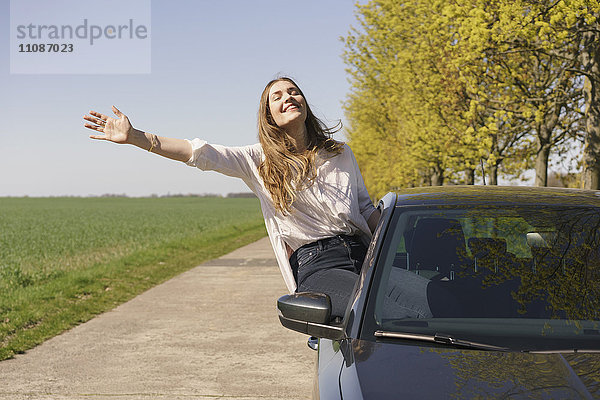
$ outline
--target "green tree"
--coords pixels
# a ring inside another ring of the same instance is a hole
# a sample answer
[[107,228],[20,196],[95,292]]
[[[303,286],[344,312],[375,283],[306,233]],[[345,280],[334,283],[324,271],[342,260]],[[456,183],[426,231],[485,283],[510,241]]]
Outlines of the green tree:
[[[347,116],[350,122],[349,136],[371,192],[377,197],[395,187],[429,184],[441,186],[447,178],[459,182],[472,181],[473,172],[488,140],[473,129],[468,136],[464,134],[470,122],[462,118],[470,105],[464,100],[465,88],[458,75],[459,71],[447,62],[451,58],[446,43],[452,40],[452,29],[433,29],[437,24],[433,19],[440,15],[441,2],[433,5],[428,1],[417,1],[402,3],[387,0],[372,2],[359,8],[359,20],[362,30],[355,29],[345,40],[346,46],[345,60],[349,67],[353,88],[346,104]],[[382,174],[376,181],[371,180],[371,171]],[[384,154],[379,158],[373,158],[373,154]],[[423,24],[430,19],[431,23]]]
[[390,0],[374,0],[358,8],[359,29],[353,29],[345,40],[346,52],[344,56],[351,78],[353,90],[346,103],[347,116],[350,123],[349,136],[362,168],[367,171],[366,183],[376,196],[397,186],[438,185],[445,182],[472,183],[480,160],[485,158],[492,184],[497,184],[498,174],[517,175],[526,168],[536,167],[536,185],[547,185],[548,158],[552,152],[564,156],[575,139],[583,136],[582,109],[585,79],[587,125],[585,165],[592,169],[600,153],[600,134],[594,134],[600,113],[594,114],[600,86],[592,77],[598,53],[597,29],[589,29],[596,23],[598,0],[516,1],[459,0],[451,3],[439,1],[412,0],[401,2]]
[[[565,31],[569,33],[579,41],[579,50],[577,58],[579,68],[578,72],[584,77],[585,115],[586,119],[585,148],[583,157],[584,169],[584,187],[588,189],[600,189],[600,3],[596,0],[565,0],[563,4],[566,17],[561,21]],[[561,20],[559,13],[556,20]]]
[[457,46],[463,48],[458,54],[456,67],[461,69],[470,89],[470,98],[478,104],[476,109],[482,110],[495,144],[491,149],[489,162],[494,180],[501,162],[505,161],[504,172],[510,174],[532,166],[536,168],[536,185],[544,187],[547,183],[548,160],[551,151],[572,138],[577,130],[580,117],[577,100],[581,95],[579,81],[572,71],[574,64],[573,58],[563,56],[572,53],[577,45],[565,35],[549,40],[544,30],[548,27],[553,5],[549,2],[461,0],[448,5],[443,11],[456,23]]

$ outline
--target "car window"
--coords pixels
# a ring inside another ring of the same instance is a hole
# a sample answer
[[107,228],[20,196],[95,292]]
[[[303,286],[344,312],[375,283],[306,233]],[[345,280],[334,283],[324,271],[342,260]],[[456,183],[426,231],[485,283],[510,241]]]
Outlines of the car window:
[[486,339],[531,350],[532,340],[541,336],[552,337],[552,344],[547,340],[532,347],[553,347],[566,345],[558,340],[565,335],[571,339],[574,334],[588,346],[600,342],[600,215],[598,210],[588,208],[471,206],[473,207],[409,208],[396,213],[388,231],[388,243],[373,285],[371,308],[376,329],[431,333],[436,330],[456,332],[474,339]]

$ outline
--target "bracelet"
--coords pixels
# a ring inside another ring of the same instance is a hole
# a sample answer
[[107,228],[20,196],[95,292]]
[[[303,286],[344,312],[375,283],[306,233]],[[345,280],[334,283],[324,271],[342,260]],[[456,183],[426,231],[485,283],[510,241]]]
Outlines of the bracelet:
[[151,152],[153,152],[152,151],[156,145],[157,138],[156,135],[152,134],[151,135],[151,140],[150,138],[151,145],[148,151]]

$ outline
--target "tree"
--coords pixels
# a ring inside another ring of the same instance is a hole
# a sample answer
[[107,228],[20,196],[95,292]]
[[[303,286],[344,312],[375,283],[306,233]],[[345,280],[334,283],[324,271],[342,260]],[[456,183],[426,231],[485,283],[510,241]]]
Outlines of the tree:
[[[345,40],[347,50],[344,56],[352,79],[352,91],[346,103],[346,112],[350,123],[349,136],[371,192],[378,196],[395,187],[429,184],[440,185],[448,178],[458,182],[470,180],[487,143],[487,139],[474,130],[468,135],[464,135],[469,123],[462,116],[470,107],[464,99],[465,86],[458,78],[458,71],[448,63],[450,49],[445,46],[451,39],[452,29],[434,29],[442,3],[432,4],[428,1],[414,1],[401,4],[387,0],[373,2],[359,7],[362,32],[355,29]],[[381,176],[375,184],[370,178],[372,170],[388,176]],[[372,159],[374,153],[383,154],[382,158]]]
[[584,188],[591,189],[600,189],[600,20],[600,4],[596,1],[587,1],[582,5],[583,11],[577,17],[577,23],[574,27],[576,34],[580,35],[580,51],[578,59],[581,68],[580,72],[584,75],[585,83],[584,90],[586,110],[586,133],[585,148],[583,157],[584,163]]
[[[452,16],[457,26],[457,42],[467,50],[461,52],[458,66],[462,66],[465,79],[470,82],[471,96],[488,115],[489,123],[495,124],[504,141],[497,140],[504,145],[496,150],[496,157],[513,158],[514,171],[518,171],[527,166],[534,166],[536,170],[536,185],[546,187],[549,153],[574,136],[577,130],[580,114],[577,105],[581,94],[576,75],[571,72],[575,60],[567,55],[575,53],[576,44],[565,35],[553,37],[550,41],[545,32],[550,25],[551,11],[554,5],[550,2],[464,0],[448,5],[445,12]],[[494,175],[499,165],[492,165]],[[504,171],[510,173],[510,167]],[[508,149],[510,154],[503,154]]]
[[[411,0],[400,2],[392,0],[374,0],[357,8],[360,29],[353,29],[345,40],[346,50],[344,56],[351,78],[352,92],[344,106],[350,123],[349,136],[360,164],[367,171],[366,183],[376,196],[397,186],[452,183],[474,183],[476,169],[482,159],[486,160],[492,185],[497,183],[499,173],[514,176],[529,167],[536,167],[536,185],[547,185],[548,163],[551,152],[565,157],[572,142],[583,137],[582,115],[584,80],[589,83],[585,88],[587,124],[585,170],[600,170],[600,133],[598,129],[600,119],[598,65],[597,0],[546,0],[541,2],[530,0],[458,0],[454,2]],[[383,171],[385,176],[374,177]]]

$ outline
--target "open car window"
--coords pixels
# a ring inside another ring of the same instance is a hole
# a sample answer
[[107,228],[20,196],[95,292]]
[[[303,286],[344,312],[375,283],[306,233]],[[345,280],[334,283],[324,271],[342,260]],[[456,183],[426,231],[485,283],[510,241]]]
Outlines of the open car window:
[[442,332],[470,340],[526,351],[581,349],[600,349],[600,213],[596,208],[470,206],[466,207],[409,208],[395,215],[389,228],[386,249],[373,286],[369,311],[373,330],[434,334]]

